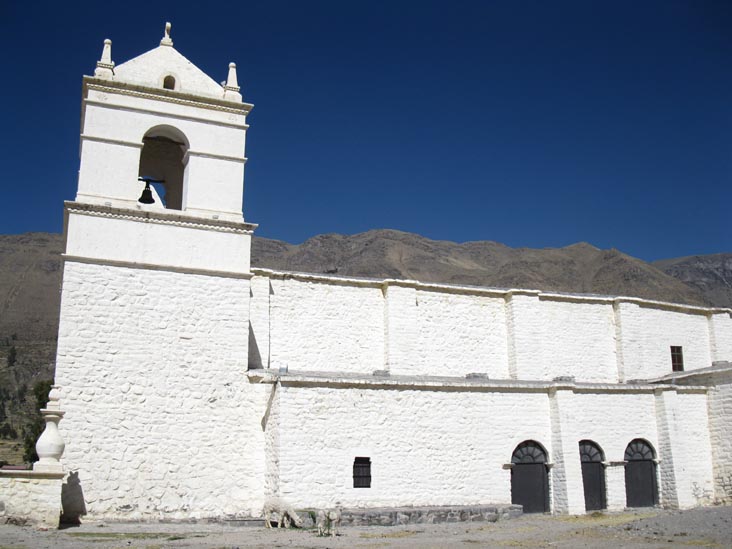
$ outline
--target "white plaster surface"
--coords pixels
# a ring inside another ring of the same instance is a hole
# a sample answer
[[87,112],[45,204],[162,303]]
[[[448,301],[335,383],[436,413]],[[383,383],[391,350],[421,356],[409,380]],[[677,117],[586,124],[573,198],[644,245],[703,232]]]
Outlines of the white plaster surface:
[[[236,273],[244,275],[249,273],[250,232],[243,226],[230,230],[212,225],[195,224],[195,220],[178,221],[175,217],[169,219],[125,216],[125,210],[109,211],[101,210],[88,212],[75,210],[75,206],[72,202],[68,207],[67,238],[66,255],[96,260],[119,261],[130,263]],[[246,313],[242,320],[246,322]]]
[[[205,95],[223,99],[224,93],[223,87],[207,75],[171,46],[161,45],[115,67],[113,80],[122,82],[133,83],[153,87],[162,87],[164,77],[173,74],[176,78],[176,91],[198,95]],[[224,76],[227,65],[222,64],[221,76]]]
[[[541,299],[538,304],[540,311],[536,316],[545,328],[545,336],[535,344],[539,356],[547,358],[535,363],[543,363],[544,368],[539,379],[551,379],[558,376],[572,376],[583,381],[602,382],[617,382],[617,368],[614,337],[615,331],[612,307],[606,304]],[[528,377],[522,373],[522,377]]]
[[670,373],[671,367],[670,346],[683,346],[684,370],[690,370],[708,367],[712,364],[711,346],[706,315],[688,313],[623,302],[621,309],[623,332],[623,348],[624,368],[626,379],[644,379],[657,377]]
[[[550,449],[550,430],[548,400],[545,393],[482,393],[371,389],[349,389],[282,386],[279,403],[280,495],[295,506],[331,506],[340,501],[343,506],[413,505],[448,505],[490,503],[510,503],[510,471],[501,467],[510,461],[513,450],[522,440],[535,439]],[[352,467],[355,456],[372,458],[372,487],[368,489],[353,488]],[[530,409],[533,413],[517,412]]]
[[198,215],[219,215],[235,220],[242,219],[243,178],[247,110],[221,112],[204,103],[185,105],[167,101],[154,90],[150,90],[142,97],[131,95],[127,90],[110,87],[108,82],[89,80],[87,84],[87,97],[82,106],[82,141],[77,201],[134,207],[144,185],[137,181],[143,138],[149,131],[162,126],[172,127],[185,141],[184,148],[191,153],[184,159],[186,174],[183,210]]
[[265,404],[265,387],[249,384],[246,378],[249,280],[68,262],[65,266],[56,373],[66,414],[59,427],[67,446],[62,460],[67,470],[78,473],[88,515],[127,519],[161,517],[177,518],[258,514],[261,507],[264,479],[264,441],[260,422]]
[[484,373],[494,378],[507,378],[507,343],[504,299],[497,297],[420,290],[416,294],[416,341],[408,360],[409,368],[400,369],[393,373],[414,373],[420,375],[440,375],[463,376],[469,373]]
[[[512,450],[522,441],[532,439],[545,446],[553,466],[550,475],[553,512],[584,513],[584,500],[578,443],[588,438],[602,448],[605,458],[608,509],[615,510],[626,508],[625,478],[622,464],[626,447],[633,439],[645,439],[655,450],[660,462],[658,470],[660,499],[668,506],[685,508],[710,503],[713,486],[710,439],[706,427],[706,393],[697,391],[689,394],[667,389],[660,393],[669,401],[664,411],[659,409],[652,388],[621,392],[605,387],[535,392],[502,390],[482,391],[411,390],[407,388],[336,386],[304,387],[295,382],[277,387],[276,416],[270,416],[267,436],[276,437],[277,445],[268,447],[268,467],[279,470],[278,495],[299,506],[329,506],[339,501],[345,506],[472,504],[511,502],[510,473],[500,466],[510,461]],[[356,456],[372,458],[372,486],[369,490],[352,488],[352,463]],[[329,417],[338,417],[338,424],[329,426]],[[673,482],[673,494],[664,490]]]
[[272,278],[270,282],[270,341],[277,343],[270,345],[270,367],[275,368],[284,367],[317,371],[329,371],[372,372],[383,367],[383,297],[380,289],[372,287],[356,287],[339,284],[316,284],[306,281]]
[[[712,504],[714,496],[713,462],[707,457],[712,456],[712,451],[708,415],[706,394],[686,394],[669,391],[665,393],[674,396],[667,411],[669,427],[672,434],[672,445],[670,459],[673,463],[677,500],[676,505],[681,508]],[[661,462],[661,469],[665,468]]]
[[730,361],[732,356],[732,315],[728,312],[709,314],[709,324],[710,336],[712,344],[712,361]]
[[728,504],[732,502],[732,380],[728,374],[724,376],[715,376],[715,386],[709,391],[709,433],[713,456],[714,472],[714,493],[715,499]]
[[353,280],[256,270],[253,285],[252,323],[256,344],[269,353],[271,367],[287,366],[299,370],[370,373],[375,370],[388,370],[395,375],[434,375],[463,376],[469,373],[483,373],[494,379],[550,380],[562,376],[585,382],[613,383],[630,379],[652,379],[671,373],[671,345],[683,346],[685,371],[711,367],[712,358],[726,352],[725,341],[732,336],[732,324],[727,313],[712,315],[715,335],[711,335],[708,309],[692,308],[681,310],[623,300],[613,308],[613,300],[531,293],[492,294],[456,287],[424,288],[418,283]]

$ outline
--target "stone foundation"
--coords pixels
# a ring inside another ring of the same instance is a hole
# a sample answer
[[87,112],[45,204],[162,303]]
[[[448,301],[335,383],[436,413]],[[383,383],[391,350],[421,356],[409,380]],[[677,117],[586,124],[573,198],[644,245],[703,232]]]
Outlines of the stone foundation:
[[41,473],[34,471],[0,470],[0,519],[4,522],[12,522],[23,525],[30,524],[43,528],[58,528],[61,509],[61,487],[64,473]]
[[[343,509],[340,527],[357,526],[393,526],[407,524],[428,524],[462,522],[494,522],[520,516],[523,512],[521,505],[489,505],[485,506],[451,506],[429,507],[403,507],[356,509]],[[303,528],[309,528],[315,526],[315,518],[318,510],[297,510],[298,515],[303,519]]]

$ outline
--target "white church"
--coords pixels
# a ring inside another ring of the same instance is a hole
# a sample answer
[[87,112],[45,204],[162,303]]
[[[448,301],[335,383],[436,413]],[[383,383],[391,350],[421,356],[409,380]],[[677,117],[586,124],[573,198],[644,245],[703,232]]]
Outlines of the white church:
[[657,505],[679,509],[732,500],[732,311],[632,298],[422,283],[414,280],[368,279],[258,269],[250,265],[250,240],[257,226],[244,218],[243,195],[247,118],[253,106],[242,101],[234,63],[229,64],[227,81],[220,85],[175,50],[168,25],[159,46],[127,62],[115,65],[108,39],[92,76],[83,78],[80,166],[76,199],[65,203],[65,253],[55,386],[49,408],[50,451],[38,453],[45,464],[26,474],[38,494],[25,496],[7,471],[0,475],[0,487],[15,486],[16,499],[63,496],[64,515],[89,520],[149,520],[262,516],[264,501],[275,497],[297,509],[342,506],[348,508],[522,504],[525,512],[580,513]]

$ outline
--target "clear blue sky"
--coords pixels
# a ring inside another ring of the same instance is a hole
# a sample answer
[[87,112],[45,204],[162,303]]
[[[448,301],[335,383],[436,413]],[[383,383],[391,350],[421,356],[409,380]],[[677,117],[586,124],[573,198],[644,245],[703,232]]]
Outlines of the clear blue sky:
[[0,233],[62,230],[62,200],[74,198],[78,160],[81,75],[92,73],[105,37],[113,39],[113,59],[118,64],[158,45],[166,19],[172,22],[175,48],[219,82],[225,78],[228,61],[236,61],[245,100],[256,104],[249,121],[244,212],[247,220],[261,224],[256,234],[297,243],[322,232],[356,233],[375,228],[394,228],[452,241],[495,240],[516,247],[559,247],[583,240],[602,248],[614,247],[646,260],[732,250],[732,2],[726,1],[378,1],[327,1],[179,2],[0,2],[0,54],[2,61],[2,192]]

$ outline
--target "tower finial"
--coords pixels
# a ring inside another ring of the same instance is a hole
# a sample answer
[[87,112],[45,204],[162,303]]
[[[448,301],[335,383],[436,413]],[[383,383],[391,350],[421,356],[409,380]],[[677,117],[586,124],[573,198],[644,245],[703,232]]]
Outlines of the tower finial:
[[166,22],[165,27],[164,35],[162,39],[161,40],[160,45],[169,46],[173,46],[173,42],[170,36],[170,32],[172,26],[170,22]]
[[226,99],[240,102],[242,98],[238,84],[236,68],[236,64],[232,62],[229,65],[229,69],[227,79],[224,85],[224,98]]
[[95,71],[94,73],[95,77],[111,79],[114,75],[113,69],[114,67],[114,63],[111,58],[111,49],[112,41],[109,39],[105,39],[101,59],[97,62]]

